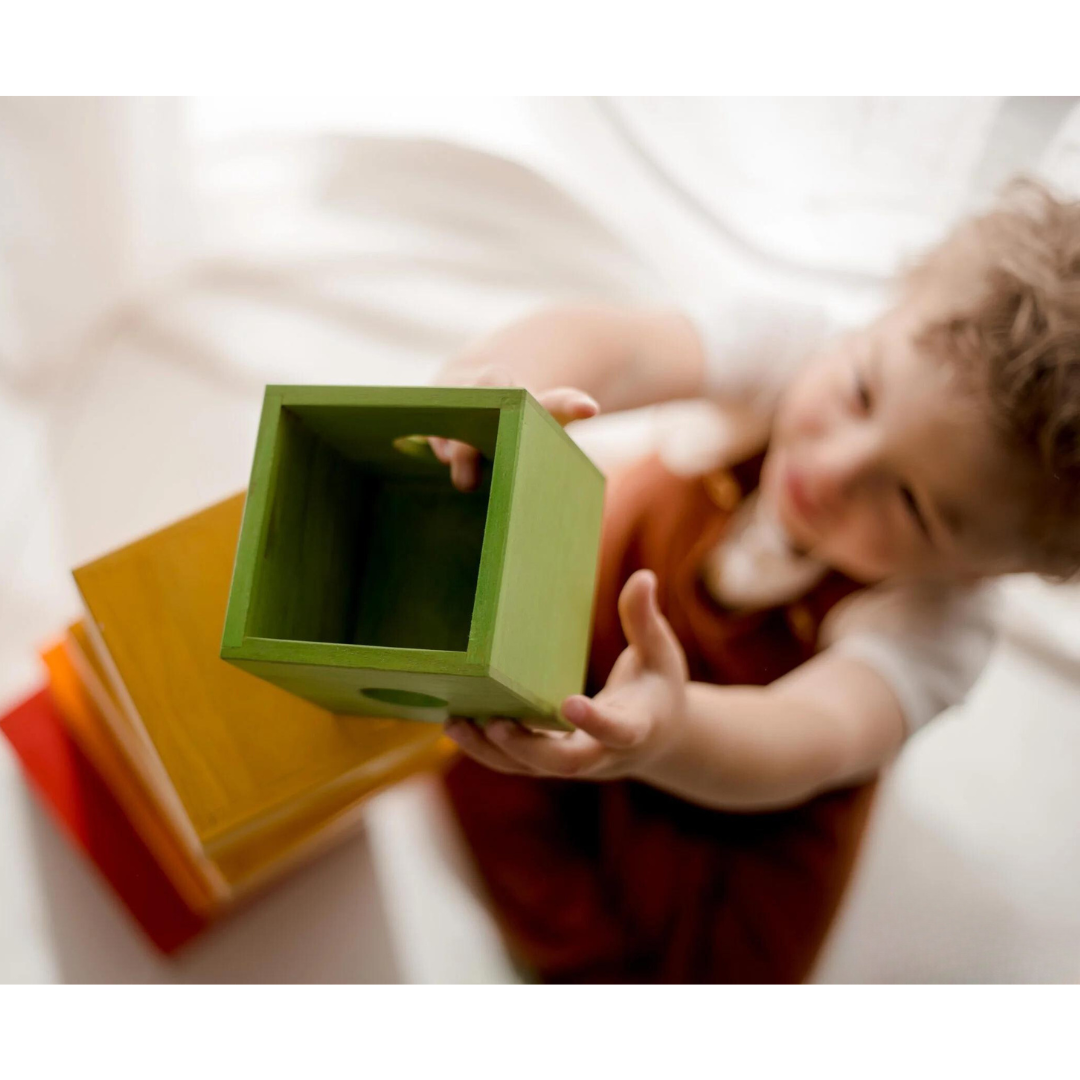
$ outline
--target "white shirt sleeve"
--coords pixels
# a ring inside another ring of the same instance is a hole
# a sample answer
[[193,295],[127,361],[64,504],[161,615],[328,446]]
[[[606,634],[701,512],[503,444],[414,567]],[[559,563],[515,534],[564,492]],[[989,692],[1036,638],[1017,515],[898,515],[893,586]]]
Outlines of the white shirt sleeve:
[[802,363],[840,329],[823,307],[761,293],[740,292],[729,289],[709,297],[693,300],[683,305],[684,311],[700,337],[706,360],[706,394],[717,401],[742,403],[769,415],[784,388]]
[[821,645],[862,660],[879,673],[893,689],[903,709],[909,735],[923,726],[940,713],[963,700],[985,667],[996,637],[995,613],[997,594],[992,583],[978,586],[912,584],[874,587],[854,595],[831,610],[822,627]]
[[678,475],[697,475],[750,456],[765,445],[778,399],[800,365],[842,326],[821,307],[765,293],[727,288],[684,303],[681,308],[700,338],[706,362],[703,400],[692,404],[684,402],[662,408],[656,437],[658,451],[667,468]]

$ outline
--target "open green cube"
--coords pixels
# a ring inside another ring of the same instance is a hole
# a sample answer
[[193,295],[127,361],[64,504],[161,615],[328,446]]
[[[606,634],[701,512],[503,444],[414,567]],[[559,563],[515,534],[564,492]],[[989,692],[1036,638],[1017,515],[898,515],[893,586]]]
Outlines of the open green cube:
[[[268,386],[265,397],[220,650],[224,660],[338,713],[438,720],[448,715],[519,717],[534,726],[565,726],[557,711],[563,697],[582,690],[589,642],[599,546],[604,482],[600,472],[543,408],[523,389]],[[481,484],[473,493],[457,492],[443,466],[417,436],[441,436],[476,445],[483,457]]]

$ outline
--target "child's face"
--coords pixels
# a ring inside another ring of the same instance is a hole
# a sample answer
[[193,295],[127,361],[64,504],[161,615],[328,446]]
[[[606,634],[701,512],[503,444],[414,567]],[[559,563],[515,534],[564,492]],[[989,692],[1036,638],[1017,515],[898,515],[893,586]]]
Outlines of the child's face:
[[891,577],[943,573],[962,576],[1003,570],[988,559],[986,539],[1008,527],[999,508],[1005,501],[994,480],[1003,474],[988,425],[971,395],[959,385],[950,363],[921,350],[914,341],[927,319],[914,301],[907,301],[864,330],[841,341],[808,364],[781,400],[762,477],[762,492],[797,546],[864,583]]

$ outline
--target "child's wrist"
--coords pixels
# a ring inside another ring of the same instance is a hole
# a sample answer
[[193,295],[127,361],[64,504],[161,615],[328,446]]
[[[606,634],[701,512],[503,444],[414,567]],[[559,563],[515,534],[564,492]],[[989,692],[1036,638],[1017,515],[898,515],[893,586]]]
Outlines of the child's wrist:
[[665,711],[665,718],[656,723],[652,737],[648,741],[639,761],[633,769],[631,778],[648,783],[655,783],[677,770],[677,761],[684,759],[688,719],[687,683],[683,683],[674,699]]

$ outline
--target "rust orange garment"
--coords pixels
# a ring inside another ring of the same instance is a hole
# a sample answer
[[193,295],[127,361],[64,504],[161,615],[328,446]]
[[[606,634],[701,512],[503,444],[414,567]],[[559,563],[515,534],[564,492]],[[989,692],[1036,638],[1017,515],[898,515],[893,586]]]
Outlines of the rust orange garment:
[[[510,947],[518,958],[545,981],[664,982],[796,982],[807,978],[849,879],[868,812],[874,785],[826,794],[796,809],[747,815],[706,809],[634,781],[588,782],[504,776],[460,757],[445,774],[448,793]],[[706,553],[721,539],[740,496],[757,486],[760,458],[727,473],[689,479],[675,477],[650,458],[609,482],[589,677],[590,693],[600,689],[625,643],[616,607],[622,584],[639,568],[651,568],[659,578],[659,604],[685,648],[692,680],[722,684],[765,685],[812,657],[825,612],[858,586],[833,572],[794,604],[747,614],[725,610],[708,596],[698,574]]]

